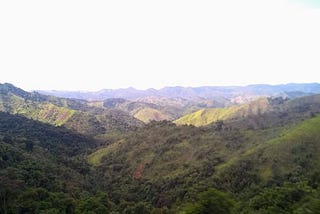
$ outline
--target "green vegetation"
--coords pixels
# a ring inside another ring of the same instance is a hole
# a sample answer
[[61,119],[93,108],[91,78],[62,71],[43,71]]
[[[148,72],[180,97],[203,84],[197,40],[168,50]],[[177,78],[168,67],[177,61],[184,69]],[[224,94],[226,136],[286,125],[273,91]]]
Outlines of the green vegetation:
[[7,112],[11,114],[16,114],[25,116],[29,118],[56,126],[64,126],[67,128],[79,133],[92,136],[96,136],[117,131],[128,131],[133,130],[142,125],[143,123],[121,110],[108,110],[103,108],[92,106],[89,102],[81,100],[76,100],[52,97],[41,95],[37,93],[29,93],[24,91],[9,84],[0,85],[0,111]]
[[0,112],[0,198],[1,198],[0,209],[0,213],[40,213],[46,211],[54,213],[65,213],[61,210],[71,209],[75,205],[71,193],[77,194],[86,189],[90,189],[91,184],[85,182],[87,173],[90,173],[90,168],[83,157],[81,159],[82,154],[89,152],[97,146],[96,142],[80,135],[71,133],[64,128],[55,127],[28,119],[21,116],[15,116],[5,113]]
[[218,191],[214,189],[209,189],[199,195],[199,200],[198,198],[197,203],[193,204],[187,206],[182,213],[191,214],[202,214],[206,213],[215,214],[228,214],[232,213],[232,210],[234,206],[234,201],[226,194],[222,192]]
[[170,115],[166,115],[160,111],[155,109],[149,108],[144,108],[138,111],[138,112],[134,114],[134,117],[146,123],[147,123],[153,120],[158,121],[165,120],[169,120],[171,119]]
[[95,166],[98,166],[100,164],[103,157],[108,155],[112,153],[114,151],[120,146],[122,142],[118,142],[114,143],[105,148],[100,149],[89,155],[88,158],[89,163]]
[[[151,120],[146,125],[129,115],[141,111],[143,116],[152,117],[163,110],[156,102],[154,107],[140,101],[135,103],[120,99],[92,102],[51,97],[26,92],[11,85],[0,85],[0,213],[10,214],[15,213],[123,213],[235,213],[245,214],[262,213],[318,213],[320,208],[320,95],[299,98],[291,100],[279,98],[261,98],[252,102],[223,109],[205,109],[186,117],[191,125],[178,124],[165,120],[157,121]],[[132,110],[130,114],[120,108],[128,108],[131,104]]]
[[210,124],[219,120],[236,119],[250,116],[251,115],[257,115],[262,114],[268,111],[270,111],[270,107],[269,102],[267,98],[261,98],[256,101],[238,106],[235,106],[227,108],[202,109],[193,113],[184,116],[174,121],[176,124],[181,125],[185,124],[187,125],[202,126]]

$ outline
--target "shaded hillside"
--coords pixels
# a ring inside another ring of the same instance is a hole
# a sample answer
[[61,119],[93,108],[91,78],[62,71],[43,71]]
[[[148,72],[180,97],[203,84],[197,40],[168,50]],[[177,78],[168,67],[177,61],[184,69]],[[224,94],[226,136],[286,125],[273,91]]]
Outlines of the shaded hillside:
[[[80,196],[81,192],[92,189],[93,181],[93,177],[90,168],[85,161],[83,154],[87,153],[97,146],[97,142],[75,133],[61,127],[56,127],[28,119],[22,116],[12,115],[6,113],[0,112],[0,197],[1,201],[0,206],[0,213],[74,213],[77,203],[81,200]],[[88,175],[92,176],[91,183],[85,180]]]
[[132,131],[139,127],[140,127],[144,124],[141,121],[134,118],[127,113],[123,111],[119,110],[106,110],[102,109],[97,111],[97,110],[86,112],[76,112],[69,120],[65,122],[64,126],[72,130],[76,131],[80,133],[89,135],[94,136],[106,134],[114,132],[119,132],[117,133]]
[[66,99],[41,95],[35,92],[31,93],[26,92],[9,84],[0,85],[0,111],[7,112],[13,114],[20,114],[32,119],[58,126],[64,126],[80,133],[90,135],[96,135],[103,134],[115,131],[125,131],[132,130],[142,125],[142,123],[125,112],[120,110],[109,110],[102,108],[90,106],[87,101]]
[[23,144],[24,143],[29,141],[36,142],[35,144],[48,150],[49,153],[55,153],[56,155],[67,156],[78,155],[89,149],[98,146],[93,140],[78,134],[70,132],[70,131],[63,127],[55,127],[51,125],[32,120],[20,115],[12,115],[4,112],[0,112],[0,132],[3,138],[10,143],[15,141],[15,139],[21,140]]

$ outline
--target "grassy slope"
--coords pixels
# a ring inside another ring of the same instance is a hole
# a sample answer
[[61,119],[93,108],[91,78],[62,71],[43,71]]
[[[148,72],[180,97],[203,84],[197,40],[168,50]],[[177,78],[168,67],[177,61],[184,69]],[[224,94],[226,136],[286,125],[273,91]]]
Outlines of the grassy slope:
[[59,126],[63,125],[69,119],[70,119],[75,112],[76,111],[66,107],[60,107],[48,102],[40,102],[29,100],[11,93],[5,95],[1,95],[1,99],[3,103],[5,103],[1,111],[5,111],[14,114],[18,114],[23,115],[29,118],[54,125]]
[[[111,189],[115,190],[121,187],[125,191],[130,191],[131,185],[138,188],[135,183],[140,182],[139,187],[143,188],[151,183],[154,188],[173,198],[182,197],[179,192],[201,191],[211,186],[238,194],[245,194],[247,190],[255,186],[262,186],[275,185],[287,181],[294,181],[304,179],[310,179],[320,166],[319,154],[320,130],[320,116],[313,118],[305,117],[303,122],[300,118],[294,122],[276,116],[272,118],[279,121],[275,125],[259,127],[254,129],[233,127],[231,122],[224,125],[221,129],[217,129],[214,125],[206,127],[178,126],[166,122],[152,123],[121,140],[97,151],[89,156],[89,162],[105,173],[106,182],[112,182]],[[154,194],[154,200],[162,200],[160,195]],[[243,118],[243,123],[250,119]],[[141,196],[148,197],[149,193]],[[172,202],[165,202],[172,206]],[[181,198],[178,200],[189,200]]]
[[[259,183],[259,185],[271,185],[275,183],[283,182],[288,180],[294,182],[305,179],[309,179],[315,174],[319,172],[320,166],[320,116],[306,120],[282,132],[276,137],[249,149],[240,155],[232,158],[228,161],[217,166],[218,173],[215,176],[223,185],[226,189],[230,189],[234,191],[240,191],[245,188],[249,187],[252,183]],[[243,176],[247,177],[254,176],[254,181],[249,181],[240,185],[238,184],[243,178]],[[229,177],[228,181],[224,180],[225,177]]]
[[86,101],[78,100],[70,100],[61,98],[49,97],[38,95],[40,99],[31,93],[25,92],[12,86],[9,91],[4,90],[0,91],[0,111],[7,112],[13,114],[25,115],[28,118],[57,126],[64,126],[80,133],[90,135],[98,135],[117,130],[118,131],[124,131],[131,130],[142,125],[142,123],[128,114],[118,110],[108,110],[87,105]]
[[147,123],[153,120],[159,121],[164,120],[174,120],[181,117],[181,116],[200,109],[204,108],[223,107],[229,103],[227,99],[225,99],[218,97],[214,100],[196,99],[198,100],[190,100],[179,98],[155,97],[145,97],[132,101],[119,98],[108,99],[104,101],[90,102],[89,105],[94,106],[102,106],[108,109],[119,109],[127,112],[131,115],[140,120]]
[[153,120],[157,121],[166,120],[170,120],[173,118],[169,115],[164,113],[159,110],[147,107],[140,110],[136,113],[135,112],[134,117],[146,123],[147,123]]
[[227,127],[223,130],[217,131],[211,128],[201,130],[198,128],[190,126],[175,126],[174,124],[164,123],[153,123],[128,136],[120,141],[98,150],[89,156],[89,162],[96,166],[103,166],[107,165],[111,168],[115,159],[127,164],[128,168],[122,172],[124,176],[133,176],[139,168],[139,166],[143,166],[142,178],[155,181],[159,178],[171,180],[189,175],[193,176],[200,172],[204,168],[209,167],[207,174],[211,174],[215,171],[215,167],[222,163],[229,161],[233,157],[242,153],[255,146],[259,142],[267,141],[282,130],[281,128],[272,128],[268,130],[249,130],[241,131]]
[[238,106],[235,106],[227,108],[202,109],[193,113],[184,116],[176,120],[175,123],[179,125],[184,125],[184,124],[188,125],[203,126],[221,120],[240,118],[246,117],[250,115],[258,115],[268,111],[270,106],[267,98],[261,98],[249,103]]

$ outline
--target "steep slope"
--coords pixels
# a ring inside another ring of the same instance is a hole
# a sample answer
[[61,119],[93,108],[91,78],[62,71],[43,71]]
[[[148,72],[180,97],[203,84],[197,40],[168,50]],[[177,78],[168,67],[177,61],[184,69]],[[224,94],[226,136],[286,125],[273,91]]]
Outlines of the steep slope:
[[13,114],[20,114],[32,119],[58,126],[64,126],[80,133],[90,135],[90,136],[99,135],[116,131],[120,132],[124,131],[133,130],[137,127],[141,126],[142,122],[139,121],[131,116],[127,113],[120,110],[109,110],[102,108],[90,106],[87,101],[79,100],[75,100],[45,96],[34,92],[32,93],[26,92],[10,84],[2,84],[0,87],[0,111],[7,112]]
[[[280,133],[280,135],[274,138],[256,146],[247,151],[243,154],[218,167],[221,171],[227,168],[231,171],[243,163],[250,164],[249,162],[254,163],[253,168],[249,169],[258,172],[259,179],[267,183],[274,181],[276,177],[286,178],[291,177],[290,179],[298,179],[298,177],[308,177],[316,171],[320,169],[320,159],[318,158],[320,154],[320,115],[302,122]],[[237,188],[241,188],[239,185]]]
[[[72,132],[62,127],[56,127],[28,119],[22,116],[0,112],[0,197],[1,201],[0,206],[0,213],[72,213],[80,200],[79,195],[93,188],[94,180],[90,168],[83,157],[83,154],[89,152],[98,145],[96,141]],[[85,181],[87,176],[92,176],[91,183]]]
[[171,120],[172,118],[171,116],[160,111],[155,109],[149,108],[144,108],[138,111],[138,112],[134,114],[134,117],[146,123],[147,123],[154,120],[157,121],[167,120]]
[[122,193],[125,193],[127,198],[135,202],[140,201],[145,201],[157,207],[172,207],[179,201],[187,201],[195,195],[213,184],[208,178],[215,175],[218,166],[229,162],[233,157],[241,154],[253,147],[259,142],[264,142],[269,140],[281,132],[282,127],[276,127],[266,130],[242,130],[224,125],[222,127],[217,123],[215,127],[205,128],[199,128],[192,126],[177,126],[169,122],[152,122],[152,123],[119,141],[98,150],[89,156],[89,162],[96,166],[101,176],[105,182],[110,184],[109,189],[112,192],[120,188]]
[[[208,126],[199,127],[184,125],[178,126],[168,121],[152,122],[120,140],[98,150],[88,157],[89,162],[95,166],[111,192],[116,192],[132,202],[144,201],[155,207],[168,207],[175,212],[184,209],[183,204],[189,202],[196,202],[198,194],[212,187],[228,193],[238,202],[235,213],[256,213],[261,209],[261,213],[291,213],[301,208],[299,204],[310,208],[318,193],[317,184],[320,180],[319,169],[320,116],[315,116],[320,110],[318,95],[307,98],[300,98],[295,100],[271,99],[262,99],[257,102],[261,104],[259,108],[255,107],[245,108],[239,113],[241,117],[216,122]],[[257,204],[273,199],[269,197],[279,197],[279,205],[270,203],[270,207],[273,211],[258,208]],[[272,111],[265,111],[260,107],[272,105]],[[264,191],[266,195],[259,197],[259,191]],[[305,107],[307,103],[313,105]]]
[[[270,124],[274,124],[280,121],[278,118],[282,118],[282,121],[286,120],[290,120],[293,122],[300,118],[308,117],[313,114],[316,114],[320,112],[320,95],[313,95],[311,96],[307,96],[301,97],[294,99],[284,99],[280,97],[272,98],[260,98],[254,101],[244,104],[227,108],[202,109],[193,113],[184,116],[174,121],[176,124],[181,125],[185,124],[188,125],[203,126],[208,125],[219,120],[232,121],[233,124],[238,120],[240,125],[248,127],[249,126],[255,126],[260,124],[264,122],[263,120],[269,121],[264,125]],[[246,120],[246,124],[241,123],[241,119],[247,117],[251,118],[251,122]]]
[[240,155],[232,158],[228,161],[222,164],[217,166],[218,171],[214,176],[215,186],[235,193],[246,201],[240,210],[244,213],[318,213],[319,198],[320,190],[318,186],[320,179],[320,115],[302,122],[282,132],[276,137],[254,147]]
[[79,154],[88,149],[96,147],[96,142],[91,139],[70,131],[63,127],[57,127],[26,118],[26,117],[18,115],[12,115],[4,112],[0,112],[0,132],[2,137],[9,138],[13,138],[9,140],[11,142],[17,139],[24,141],[33,141],[37,145],[44,148],[48,149],[49,153],[54,152],[60,155],[66,154],[66,156],[70,156]]
[[184,116],[174,121],[177,125],[186,125],[203,126],[218,121],[218,120],[237,119],[254,115],[259,115],[267,112],[272,110],[268,98],[261,98],[246,104],[225,108],[202,109],[193,113]]
[[159,121],[164,120],[171,120],[174,118],[174,114],[177,114],[179,110],[173,111],[167,110],[171,108],[167,106],[162,106],[155,104],[146,102],[136,101],[131,101],[119,98],[116,98],[112,99],[108,99],[103,101],[103,107],[107,108],[108,109],[118,109],[127,112],[131,115],[137,119],[146,123],[147,123],[153,120]]

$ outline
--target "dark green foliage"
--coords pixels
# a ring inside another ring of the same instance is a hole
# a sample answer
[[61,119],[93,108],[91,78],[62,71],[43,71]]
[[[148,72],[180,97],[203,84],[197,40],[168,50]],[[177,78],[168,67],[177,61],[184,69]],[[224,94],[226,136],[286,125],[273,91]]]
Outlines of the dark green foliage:
[[0,209],[0,213],[74,213],[75,203],[75,195],[87,188],[90,189],[92,185],[86,183],[86,176],[91,174],[90,168],[81,154],[85,153],[94,148],[97,144],[96,142],[80,135],[72,133],[64,128],[58,128],[22,117],[0,112]]
[[31,188],[26,190],[18,197],[17,204],[17,209],[19,213],[60,213],[62,214],[73,213],[75,205],[73,200],[69,198],[62,193],[57,193],[49,192],[45,189],[41,188]]
[[75,213],[82,213],[87,214],[92,213],[101,214],[105,214],[110,213],[110,212],[112,205],[107,195],[107,194],[100,192],[94,196],[89,196],[82,199],[78,202],[77,207],[75,211]]
[[317,193],[312,195],[305,198],[302,204],[299,204],[299,206],[295,206],[294,213],[297,214],[314,213],[316,214],[319,213],[320,209],[320,199],[319,190]]
[[121,206],[122,213],[127,214],[138,214],[136,213],[143,214],[149,214],[151,211],[151,205],[147,203],[143,202],[139,202],[135,203],[123,203],[119,206]]
[[[11,115],[7,113],[0,112],[0,134],[5,136],[3,141],[7,143],[16,142],[14,143],[21,144],[28,151],[32,151],[34,147],[35,141],[40,146],[46,148],[50,152],[60,156],[64,155],[71,156],[79,154],[85,151],[86,149],[93,148],[97,145],[94,141],[75,133],[72,133],[66,129],[61,127],[55,127],[25,118],[26,117],[15,115]],[[11,137],[8,136],[15,136]]]
[[210,189],[200,194],[197,203],[188,206],[184,211],[187,214],[228,214],[232,213],[232,210],[234,205],[234,201],[226,194],[215,189]]
[[267,188],[263,189],[260,193],[251,199],[250,199],[248,208],[253,213],[257,212],[262,213],[291,213],[294,205],[302,199],[310,190],[307,186],[302,183],[294,184],[289,184],[287,183],[280,187]]

